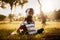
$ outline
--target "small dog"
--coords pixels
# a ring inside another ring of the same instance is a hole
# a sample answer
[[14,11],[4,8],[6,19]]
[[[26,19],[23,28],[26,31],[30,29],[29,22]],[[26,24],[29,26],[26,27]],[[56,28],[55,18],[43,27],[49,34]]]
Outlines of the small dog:
[[16,31],[20,34],[23,34],[27,32],[27,29],[25,25],[21,25],[19,29]]
[[21,25],[18,29],[17,31],[13,31],[11,34],[11,35],[15,35],[19,33],[19,34],[23,34],[27,33],[27,29],[25,25]]

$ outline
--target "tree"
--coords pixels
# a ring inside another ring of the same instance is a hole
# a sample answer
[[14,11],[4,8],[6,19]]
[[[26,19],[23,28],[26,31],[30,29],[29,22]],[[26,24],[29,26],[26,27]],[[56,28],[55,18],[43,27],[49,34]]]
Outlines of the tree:
[[3,21],[6,17],[7,16],[1,15],[0,16],[0,21]]
[[60,10],[56,11],[54,11],[55,13],[55,18],[56,20],[60,20]]
[[44,12],[42,10],[42,5],[40,1],[42,0],[39,1],[40,0],[38,0],[39,6],[40,4],[40,13]]
[[[3,7],[4,7],[4,3],[9,3],[11,7],[11,11],[13,6],[14,5],[15,5],[15,7],[18,2],[20,6],[21,4],[22,8],[24,4],[28,2],[27,0],[0,0],[2,3],[1,7]],[[2,5],[3,5],[3,6],[2,6]]]
[[[26,2],[27,4],[28,0],[0,0],[1,2],[0,3],[2,3],[0,7],[5,8],[5,6],[4,5],[9,3],[11,8],[11,13],[12,13],[12,10],[14,4],[16,7],[17,2],[19,6],[20,4],[22,8]],[[13,18],[12,14],[10,14],[9,15],[10,23],[12,20],[12,16]]]
[[8,16],[10,20],[10,22],[12,22],[14,15],[13,14],[9,14],[9,16]]
[[5,3],[0,1],[0,7],[4,9],[5,8],[7,8],[3,5],[5,5]]
[[23,21],[25,18],[26,17],[22,16],[19,18],[19,21]]

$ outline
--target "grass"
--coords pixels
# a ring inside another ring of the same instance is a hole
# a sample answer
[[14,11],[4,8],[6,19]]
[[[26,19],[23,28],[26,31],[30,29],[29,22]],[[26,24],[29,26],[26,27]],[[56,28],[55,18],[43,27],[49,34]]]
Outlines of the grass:
[[[19,34],[11,36],[10,33],[14,31],[15,30],[8,30],[4,29],[6,30],[3,29],[1,30],[0,31],[0,40],[29,40],[36,39],[35,36],[38,37],[38,34],[37,36],[35,35],[24,35],[26,34],[22,35],[19,35]],[[40,34],[39,38],[41,36]]]
[[[0,31],[0,40],[45,40],[46,38],[46,40],[50,38],[50,39],[51,40],[51,38],[56,39],[58,39],[59,38],[60,40],[60,29],[58,29],[52,28],[54,29],[47,28],[49,29],[45,29],[45,30],[42,34],[30,35],[25,35],[27,34],[21,35],[19,34],[11,36],[11,34],[10,36],[11,32],[15,31],[14,30],[10,30],[2,29]],[[47,31],[47,32],[46,33],[46,31]]]
[[[13,31],[18,29],[20,25],[20,22],[14,22],[8,23],[10,22],[4,23],[0,22],[0,40],[56,40],[60,39],[60,25],[59,27],[60,23],[60,22],[47,22],[47,25],[43,25],[39,22],[36,22],[36,26],[35,24],[36,28],[36,30],[42,27],[46,28],[45,29],[43,33],[42,34],[32,35],[24,35],[26,34],[22,35],[19,34],[11,36],[12,35],[10,35],[12,31],[13,33]],[[1,23],[2,23],[2,24],[1,25]]]

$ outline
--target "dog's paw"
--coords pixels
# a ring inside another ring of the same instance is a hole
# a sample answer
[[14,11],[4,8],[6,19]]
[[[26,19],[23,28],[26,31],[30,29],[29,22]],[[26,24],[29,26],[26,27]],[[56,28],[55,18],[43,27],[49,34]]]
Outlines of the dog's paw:
[[16,35],[18,33],[15,31],[10,34],[12,35]]

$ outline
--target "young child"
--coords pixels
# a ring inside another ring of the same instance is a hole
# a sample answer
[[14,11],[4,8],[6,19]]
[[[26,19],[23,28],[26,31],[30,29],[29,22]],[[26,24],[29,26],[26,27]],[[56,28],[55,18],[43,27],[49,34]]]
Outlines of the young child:
[[38,34],[43,32],[44,28],[43,28],[36,30],[35,28],[35,24],[33,18],[34,10],[32,8],[28,8],[30,9],[26,10],[27,15],[28,14],[24,21],[22,23],[20,27],[17,31],[18,33],[23,34],[30,34],[28,35],[34,34]]

